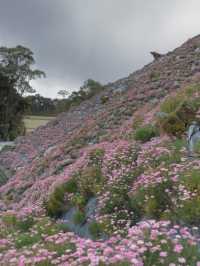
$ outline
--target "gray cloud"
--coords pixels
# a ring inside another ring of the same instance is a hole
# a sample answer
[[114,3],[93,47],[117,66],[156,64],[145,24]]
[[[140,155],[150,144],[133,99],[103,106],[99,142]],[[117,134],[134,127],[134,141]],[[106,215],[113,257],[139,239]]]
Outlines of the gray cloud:
[[10,0],[0,0],[0,45],[14,46],[20,44],[30,47],[34,51],[37,65],[47,73],[47,78],[33,82],[34,87],[43,95],[48,96],[55,97],[58,90],[64,88],[73,89],[77,88],[88,78],[93,78],[104,83],[120,78],[127,75],[152,60],[149,51],[154,50],[165,52],[174,48],[179,45],[187,39],[199,33],[200,25],[199,12],[200,8],[200,4],[199,0],[167,0],[169,1],[155,0],[150,1],[144,0],[20,0],[16,1]]

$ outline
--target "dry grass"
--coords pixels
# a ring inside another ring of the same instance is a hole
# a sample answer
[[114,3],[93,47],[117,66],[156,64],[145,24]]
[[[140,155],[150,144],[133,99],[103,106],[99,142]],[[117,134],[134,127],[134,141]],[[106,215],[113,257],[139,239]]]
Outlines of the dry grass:
[[54,119],[56,117],[48,116],[25,116],[24,119],[24,121],[26,129],[27,132],[31,132],[32,131],[40,126],[45,125],[50,121]]

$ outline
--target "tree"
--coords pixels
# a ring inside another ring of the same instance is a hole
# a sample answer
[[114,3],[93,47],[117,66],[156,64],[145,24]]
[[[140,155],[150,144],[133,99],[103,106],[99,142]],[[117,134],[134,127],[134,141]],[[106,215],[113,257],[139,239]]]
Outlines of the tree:
[[33,80],[37,78],[45,77],[45,73],[43,71],[36,69],[32,70],[32,65],[36,64],[33,56],[33,52],[28,48],[19,45],[13,48],[1,47],[0,48],[0,71],[2,75],[8,78],[10,84],[13,84],[13,86],[18,92],[21,96],[25,93],[35,93],[35,91],[31,86],[29,81]]
[[60,97],[61,95],[63,99],[67,97],[69,94],[69,92],[65,89],[63,90],[58,91],[57,95],[58,94]]
[[16,90],[10,82],[8,78],[4,76],[0,72],[0,139],[3,140],[11,140],[15,139],[18,135],[20,135],[24,134],[24,130],[25,130],[23,122],[23,114],[27,106],[25,99],[20,96],[17,92]]
[[89,94],[90,93],[95,93],[102,90],[103,88],[103,86],[98,82],[94,80],[90,79],[89,79],[85,81],[83,85],[80,89],[80,90],[85,92]]
[[27,110],[26,114],[33,115],[48,115],[55,114],[56,112],[56,106],[54,100],[53,100],[49,98],[44,97],[38,94],[34,94],[36,95],[30,95],[25,98],[29,106],[29,107]]

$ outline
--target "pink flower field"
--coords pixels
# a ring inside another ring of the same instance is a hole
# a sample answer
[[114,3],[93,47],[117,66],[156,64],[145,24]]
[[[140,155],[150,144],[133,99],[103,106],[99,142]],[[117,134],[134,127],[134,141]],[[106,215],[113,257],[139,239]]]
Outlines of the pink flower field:
[[[200,59],[194,45],[200,45],[200,38],[196,37],[179,48],[130,75],[127,90],[118,92],[113,89],[114,84],[108,85],[103,92],[61,114],[54,120],[23,137],[16,139],[14,148],[8,148],[0,153],[0,168],[8,178],[2,179],[0,170],[0,266],[49,266],[53,265],[68,266],[155,266],[159,265],[174,266],[186,265],[193,266],[200,266],[200,169],[199,150],[195,151],[197,156],[192,158],[188,157],[186,134],[189,125],[193,120],[198,121],[200,106],[200,75],[191,70],[191,56],[195,62]],[[82,235],[72,230],[64,217],[72,213],[71,221],[73,228],[86,228],[88,237]],[[104,94],[109,97],[109,101],[103,104],[99,100]],[[92,211],[87,207],[91,199],[96,199]],[[175,81],[179,82],[179,86],[174,85]],[[154,74],[159,71],[159,78]],[[119,85],[121,81],[117,81],[115,85]],[[177,66],[179,70],[174,75]]]

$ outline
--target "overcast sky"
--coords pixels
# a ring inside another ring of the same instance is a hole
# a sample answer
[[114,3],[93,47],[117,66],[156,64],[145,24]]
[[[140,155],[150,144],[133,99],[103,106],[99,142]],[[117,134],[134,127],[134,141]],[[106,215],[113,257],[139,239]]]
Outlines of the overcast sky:
[[7,46],[11,47],[20,44],[28,47],[34,52],[37,65],[37,67],[45,71],[47,75],[46,79],[39,80],[33,84],[35,89],[44,96],[55,97],[59,89],[75,89],[80,87],[85,79],[92,78],[101,82],[106,83],[126,76],[130,73],[148,63],[153,59],[148,52],[154,50],[164,53],[177,47],[189,38],[200,33],[200,0],[137,0],[0,0],[0,46]]

